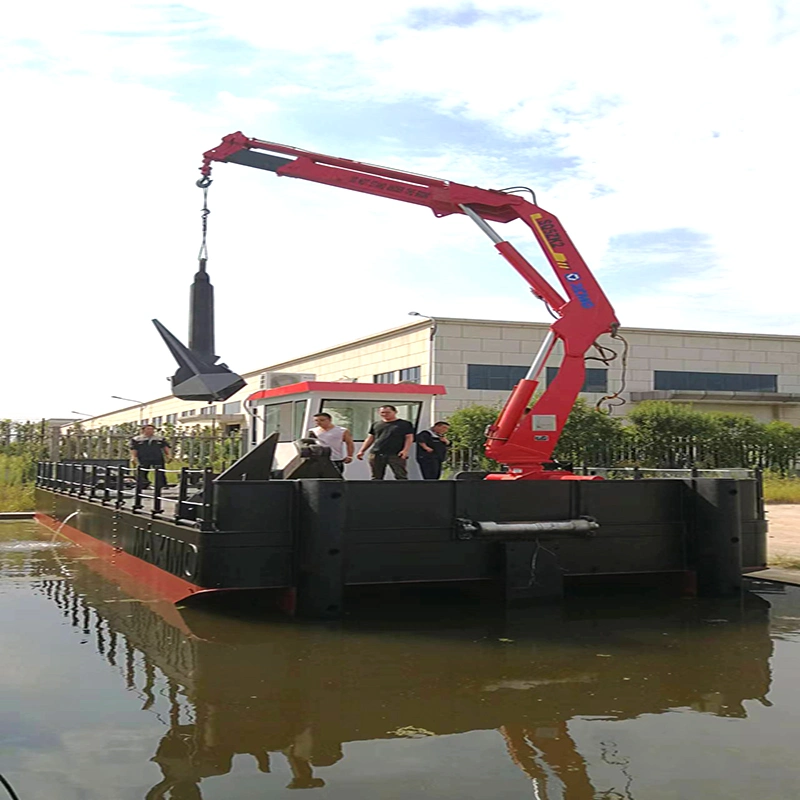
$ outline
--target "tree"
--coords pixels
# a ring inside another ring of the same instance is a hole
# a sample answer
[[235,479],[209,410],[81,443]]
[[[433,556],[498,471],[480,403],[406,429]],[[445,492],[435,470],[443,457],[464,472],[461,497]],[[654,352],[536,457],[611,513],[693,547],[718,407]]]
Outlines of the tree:
[[763,426],[763,437],[764,447],[761,461],[762,465],[783,475],[791,473],[800,458],[800,429],[786,422],[776,420],[770,422]]
[[447,420],[449,424],[448,437],[454,451],[462,451],[463,458],[457,459],[468,469],[493,471],[499,469],[499,465],[494,461],[485,457],[483,449],[486,438],[486,428],[496,420],[500,410],[496,407],[481,405],[470,405],[455,411]]
[[620,461],[623,449],[624,435],[621,419],[589,406],[583,398],[578,398],[568,418],[554,452],[554,458],[558,461],[575,465],[596,466],[610,466]]
[[749,467],[761,464],[766,441],[766,431],[768,427],[750,415],[739,413],[713,412],[703,414],[710,424],[707,432],[708,436],[706,441],[699,443],[696,462],[696,466],[703,468]]

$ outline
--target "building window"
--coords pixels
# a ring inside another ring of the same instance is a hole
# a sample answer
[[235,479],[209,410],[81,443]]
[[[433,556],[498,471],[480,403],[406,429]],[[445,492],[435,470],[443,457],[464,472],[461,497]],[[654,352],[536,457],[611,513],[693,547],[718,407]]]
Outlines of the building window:
[[394,372],[390,371],[374,375],[373,379],[373,383],[380,384],[389,384],[394,383]]
[[182,418],[194,416],[195,414],[195,409],[188,409],[181,412],[181,416]]
[[223,404],[223,414],[237,414],[241,413],[241,401],[237,401],[233,402],[230,402]]
[[166,415],[166,424],[175,424],[177,421],[177,414],[170,414]]
[[528,367],[521,366],[469,364],[467,368],[467,389],[500,390],[511,390],[527,373]]
[[152,419],[152,424],[157,428],[161,426],[162,424],[162,418],[161,416],[157,416]]
[[399,372],[399,379],[401,382],[412,383],[420,383],[421,377],[421,367],[419,366],[402,369]]
[[777,381],[777,375],[721,373],[680,371],[663,371],[655,370],[654,375],[654,390],[666,390],[740,392],[763,392],[774,393],[778,392]]
[[200,409],[200,416],[215,416],[217,408],[216,405],[208,405],[210,406],[205,406]]
[[145,418],[143,419],[141,419],[140,424],[142,426],[149,424],[149,419]]
[[[607,378],[608,370],[599,368],[586,368],[585,373],[585,380],[580,392],[585,392],[604,393],[608,391],[607,387],[608,383]],[[546,379],[548,386],[554,379],[558,371],[558,367],[546,367]]]

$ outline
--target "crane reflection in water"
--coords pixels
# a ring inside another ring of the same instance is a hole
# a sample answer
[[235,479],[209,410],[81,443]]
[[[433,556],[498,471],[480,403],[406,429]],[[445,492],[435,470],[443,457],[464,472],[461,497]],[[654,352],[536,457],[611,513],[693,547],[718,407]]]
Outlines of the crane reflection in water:
[[[235,755],[250,754],[267,781],[276,757],[285,760],[292,772],[288,788],[317,788],[336,781],[336,771],[321,771],[343,760],[347,743],[441,736],[494,729],[513,763],[530,779],[533,797],[542,800],[591,800],[635,797],[635,769],[616,741],[604,740],[592,762],[570,731],[571,719],[624,720],[686,708],[726,717],[745,718],[745,700],[764,700],[770,686],[768,602],[752,594],[735,603],[656,603],[646,611],[621,602],[614,608],[566,606],[483,615],[469,609],[438,607],[395,618],[377,617],[322,627],[193,613],[191,630],[171,605],[120,597],[110,600],[107,579],[92,572],[93,562],[75,563],[68,581],[43,559],[40,590],[58,606],[66,619],[93,641],[97,651],[142,698],[142,708],[158,712],[168,728],[152,756],[164,776],[146,795],[147,800],[200,798],[203,779],[231,774]],[[614,786],[594,786],[591,776],[599,770],[613,777]]]

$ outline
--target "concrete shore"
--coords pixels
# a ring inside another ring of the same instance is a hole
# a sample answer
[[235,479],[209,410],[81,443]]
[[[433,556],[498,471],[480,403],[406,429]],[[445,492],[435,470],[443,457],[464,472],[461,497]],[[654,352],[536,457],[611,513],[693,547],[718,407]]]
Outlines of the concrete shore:
[[768,524],[768,549],[770,565],[800,568],[800,504],[768,504],[766,508]]

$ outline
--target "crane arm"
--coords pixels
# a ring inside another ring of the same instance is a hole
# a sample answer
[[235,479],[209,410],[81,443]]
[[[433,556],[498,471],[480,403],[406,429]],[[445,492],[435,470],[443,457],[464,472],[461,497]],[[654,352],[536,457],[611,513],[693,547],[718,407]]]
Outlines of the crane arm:
[[[519,195],[503,191],[484,189],[413,173],[320,154],[281,144],[247,137],[239,131],[225,136],[218,146],[204,153],[199,185],[208,186],[213,162],[235,163],[322,184],[428,207],[438,217],[461,213],[471,218],[492,240],[495,247],[528,284],[534,294],[548,304],[557,317],[525,378],[516,385],[496,422],[487,432],[486,455],[509,466],[508,479],[577,478],[573,474],[548,468],[560,434],[585,380],[584,356],[600,334],[615,333],[619,325],[610,304],[558,219],[552,214]],[[531,230],[559,280],[561,294],[510,243],[497,234],[488,222],[508,222],[521,219]],[[559,340],[563,345],[563,359],[555,378],[529,410],[547,358]]]

